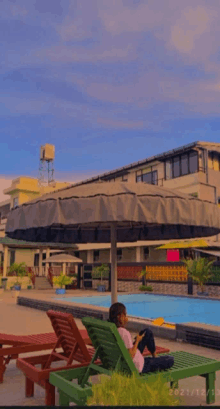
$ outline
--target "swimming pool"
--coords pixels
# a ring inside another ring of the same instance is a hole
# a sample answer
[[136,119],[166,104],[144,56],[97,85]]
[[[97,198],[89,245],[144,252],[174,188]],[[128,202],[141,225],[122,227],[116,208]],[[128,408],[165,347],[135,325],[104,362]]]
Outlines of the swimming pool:
[[[195,322],[220,326],[220,301],[212,300],[206,300],[193,298],[148,294],[130,294],[128,295],[118,295],[118,302],[125,304],[127,310],[127,314],[134,317],[156,319],[154,318],[163,317],[165,321],[176,323]],[[111,295],[106,296],[90,297],[71,297],[55,298],[58,300],[83,304],[88,304],[96,306],[107,307],[111,307]]]

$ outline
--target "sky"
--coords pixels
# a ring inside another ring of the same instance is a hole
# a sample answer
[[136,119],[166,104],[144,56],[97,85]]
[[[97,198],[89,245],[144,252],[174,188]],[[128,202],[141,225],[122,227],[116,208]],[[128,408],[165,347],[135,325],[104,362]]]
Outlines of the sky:
[[40,146],[46,143],[55,145],[55,180],[73,182],[97,175],[195,141],[220,142],[219,130],[220,120],[220,4],[219,0],[57,0],[0,0],[0,51],[1,55],[0,78],[0,201],[8,198],[2,191],[11,184],[11,180],[19,176],[38,177]]

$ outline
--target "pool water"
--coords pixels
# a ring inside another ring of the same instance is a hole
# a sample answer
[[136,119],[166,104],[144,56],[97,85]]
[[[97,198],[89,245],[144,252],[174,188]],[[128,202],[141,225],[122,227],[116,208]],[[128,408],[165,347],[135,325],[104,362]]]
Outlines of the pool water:
[[[125,304],[127,310],[127,314],[134,317],[156,319],[154,318],[163,317],[165,321],[175,323],[196,322],[220,326],[220,301],[212,300],[206,300],[193,298],[148,294],[130,294],[128,295],[118,295],[118,302]],[[71,297],[55,298],[58,300],[83,304],[87,304],[109,308],[111,305],[111,295],[106,296],[92,297]]]

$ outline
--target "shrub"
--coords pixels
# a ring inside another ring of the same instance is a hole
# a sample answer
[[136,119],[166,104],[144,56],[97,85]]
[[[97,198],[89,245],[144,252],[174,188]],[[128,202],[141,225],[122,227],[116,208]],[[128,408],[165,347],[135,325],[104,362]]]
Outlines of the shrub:
[[87,399],[87,405],[92,406],[96,405],[109,406],[174,406],[179,405],[179,398],[176,397],[175,394],[171,393],[169,387],[159,374],[157,378],[147,380],[137,376],[134,374],[127,376],[116,372],[110,377],[105,375],[99,376],[100,382],[101,383],[92,385],[92,391],[93,395]]
[[185,260],[184,258],[183,262],[185,263],[189,276],[191,276],[198,284],[201,291],[202,292],[204,292],[204,286],[209,280],[212,276],[213,275],[211,271],[213,266],[214,261],[209,261],[208,259],[204,258],[197,258],[199,259],[189,260]]
[[72,278],[65,275],[61,272],[62,273],[58,276],[53,277],[53,282],[54,284],[59,286],[61,289],[66,285],[67,285],[71,284],[74,280],[73,276]]
[[143,285],[139,287],[139,290],[142,291],[147,291],[152,292],[153,290],[152,286],[149,286]]

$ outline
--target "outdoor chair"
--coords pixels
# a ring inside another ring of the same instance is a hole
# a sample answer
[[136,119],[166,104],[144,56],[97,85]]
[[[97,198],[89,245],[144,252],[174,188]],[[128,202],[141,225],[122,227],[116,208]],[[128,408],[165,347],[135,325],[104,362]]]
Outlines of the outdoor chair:
[[[25,391],[26,397],[32,397],[34,394],[34,383],[36,383],[45,389],[45,405],[55,405],[55,387],[49,383],[49,379],[50,373],[64,369],[77,368],[88,365],[94,355],[95,351],[89,338],[83,338],[76,324],[72,314],[57,312],[50,310],[46,313],[51,321],[55,333],[57,337],[57,342],[50,354],[23,358],[19,358],[17,361],[17,366],[25,374],[26,380]],[[53,368],[52,369],[51,364],[56,361],[66,361],[66,363],[61,363],[61,366]],[[161,347],[157,347],[155,352],[159,353],[168,351],[170,350]],[[61,347],[63,351],[59,354],[56,350]],[[145,349],[144,354],[149,355],[149,350]],[[101,364],[101,360],[97,360],[96,365]],[[41,364],[41,369],[34,366]],[[76,364],[72,362],[76,360]],[[85,331],[88,337],[88,333]]]
[[[96,351],[90,364],[86,367],[77,369],[66,370],[51,373],[49,379],[50,383],[58,388],[60,406],[68,405],[73,402],[79,405],[86,405],[87,398],[92,395],[92,385],[89,381],[90,376],[103,374],[111,376],[113,371],[118,371],[130,375],[134,373],[147,381],[151,378],[157,379],[158,373],[139,374],[127,349],[119,334],[115,324],[88,317],[81,319],[88,332]],[[220,369],[220,361],[181,351],[171,353],[174,358],[174,366],[168,370],[161,371],[160,374],[166,382],[170,382],[171,388],[176,388],[180,379],[188,378],[194,376],[201,376],[206,378],[206,402],[209,404],[215,402],[215,372]],[[101,366],[95,363],[98,357],[101,359]],[[78,384],[71,381],[77,380]]]
[[[20,354],[31,352],[42,351],[52,349],[55,345],[57,341],[57,337],[54,331],[51,333],[47,333],[28,335],[23,336],[17,335],[12,335],[0,333],[0,383],[2,383],[5,370],[6,370],[6,366],[12,359],[17,359]],[[91,341],[86,330],[84,329],[79,331],[80,332],[86,344],[91,344]]]

